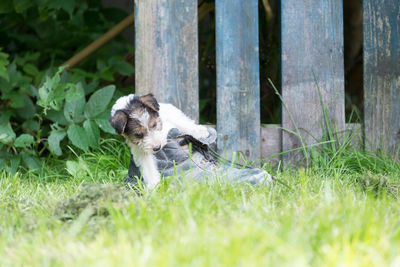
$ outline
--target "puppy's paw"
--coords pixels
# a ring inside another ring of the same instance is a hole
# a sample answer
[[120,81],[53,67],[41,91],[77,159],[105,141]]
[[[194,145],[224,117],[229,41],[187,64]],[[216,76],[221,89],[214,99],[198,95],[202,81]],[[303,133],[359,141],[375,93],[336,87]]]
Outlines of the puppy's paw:
[[209,135],[209,133],[207,127],[200,125],[196,125],[192,132],[190,133],[194,138],[199,139],[206,139]]
[[146,182],[146,185],[148,189],[153,189],[159,184],[160,180],[160,178],[153,178],[155,179],[150,179],[150,180]]

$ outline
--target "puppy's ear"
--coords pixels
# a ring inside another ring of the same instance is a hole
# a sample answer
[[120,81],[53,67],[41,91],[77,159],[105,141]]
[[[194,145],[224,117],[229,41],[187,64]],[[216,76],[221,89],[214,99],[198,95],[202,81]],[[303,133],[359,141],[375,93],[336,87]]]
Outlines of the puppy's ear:
[[124,133],[125,129],[128,119],[128,114],[121,110],[119,110],[115,112],[114,117],[113,115],[110,119],[110,122],[111,126],[115,129],[118,134],[120,134]]
[[146,95],[140,96],[139,100],[140,100],[142,104],[154,111],[158,112],[159,110],[159,105],[156,99],[152,93]]

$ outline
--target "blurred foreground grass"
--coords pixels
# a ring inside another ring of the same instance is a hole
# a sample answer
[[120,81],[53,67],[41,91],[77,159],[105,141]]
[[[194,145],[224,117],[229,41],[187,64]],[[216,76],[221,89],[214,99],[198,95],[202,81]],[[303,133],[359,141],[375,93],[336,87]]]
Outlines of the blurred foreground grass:
[[[361,152],[349,152],[342,163],[330,162],[331,167],[320,166],[307,169],[280,171],[273,174],[288,187],[276,182],[270,186],[263,188],[244,185],[232,185],[224,183],[204,184],[166,180],[154,191],[135,191],[122,184],[128,163],[127,153],[123,145],[113,140],[102,145],[102,150],[77,157],[72,155],[68,162],[50,160],[44,170],[11,176],[5,173],[0,173],[0,266],[236,266],[400,266],[400,206],[399,201],[400,167],[397,161],[375,159],[376,168],[363,161],[359,168],[354,167]],[[86,204],[80,200],[80,196],[89,199]]]

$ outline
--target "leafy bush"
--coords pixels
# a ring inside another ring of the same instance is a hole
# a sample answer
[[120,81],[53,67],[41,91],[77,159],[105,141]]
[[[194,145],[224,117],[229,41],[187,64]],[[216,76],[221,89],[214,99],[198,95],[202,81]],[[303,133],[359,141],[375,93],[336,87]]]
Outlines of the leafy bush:
[[[78,68],[74,68],[67,72],[58,67],[69,58],[109,29],[113,25],[123,19],[127,14],[120,10],[101,7],[100,1],[92,0],[81,1],[47,0],[33,1],[16,0],[0,2],[0,9],[0,83],[0,169],[4,168],[14,174],[21,165],[31,170],[42,166],[44,157],[60,157],[66,150],[64,144],[84,151],[97,146],[102,135],[115,133],[108,122],[110,104],[112,97],[121,95],[114,85],[107,85],[114,81],[114,74],[133,75],[133,66],[122,60],[123,56],[132,50],[132,46],[124,44],[121,39],[111,42],[80,64]],[[129,88],[130,93],[134,88]]]
[[45,81],[38,91],[39,97],[38,105],[43,106],[43,114],[48,116],[54,122],[50,126],[51,130],[48,139],[49,150],[59,157],[62,153],[59,142],[67,135],[70,142],[75,146],[87,152],[89,146],[97,147],[100,135],[99,127],[104,131],[110,133],[114,133],[113,129],[109,124],[108,120],[109,116],[109,109],[105,109],[110,102],[115,90],[115,85],[110,85],[96,91],[89,96],[87,103],[85,97],[94,89],[93,85],[87,85],[81,82],[75,83],[65,83],[61,82],[60,72],[64,69],[62,68],[51,78],[47,77]]
[[[91,147],[97,147],[100,136],[100,129],[106,133],[114,133],[113,128],[108,124],[110,102],[115,91],[115,85],[109,85],[97,90],[99,82],[93,81],[87,84],[86,79],[80,79],[80,81],[72,82],[71,74],[66,72],[62,73],[64,68],[60,68],[55,75],[45,77],[38,89],[30,84],[31,79],[24,73],[17,70],[18,63],[13,62],[6,67],[6,73],[3,64],[0,76],[0,90],[2,94],[0,122],[0,167],[5,167],[11,172],[15,172],[22,160],[23,165],[31,169],[40,167],[41,161],[39,157],[50,153],[55,156],[62,156],[62,150],[59,143],[66,138],[74,146],[86,152]],[[7,54],[1,53],[0,55],[3,59],[7,59]],[[34,99],[38,100],[34,104]]]

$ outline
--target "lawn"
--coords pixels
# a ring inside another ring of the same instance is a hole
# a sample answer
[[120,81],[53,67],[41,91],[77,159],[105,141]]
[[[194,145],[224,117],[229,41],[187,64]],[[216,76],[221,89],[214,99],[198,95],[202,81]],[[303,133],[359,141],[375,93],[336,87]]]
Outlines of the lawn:
[[[246,185],[233,185],[222,182],[210,184],[201,184],[188,181],[166,180],[154,191],[135,191],[122,184],[127,168],[129,158],[123,143],[107,139],[98,151],[79,155],[73,153],[64,161],[49,159],[44,170],[21,173],[11,176],[3,172],[0,176],[0,266],[235,266],[400,266],[400,191],[400,165],[393,159],[350,150],[344,151],[326,163],[322,160],[311,168],[285,171],[268,169],[278,178],[276,182],[263,188]],[[90,198],[92,206],[86,208],[80,197]]]

